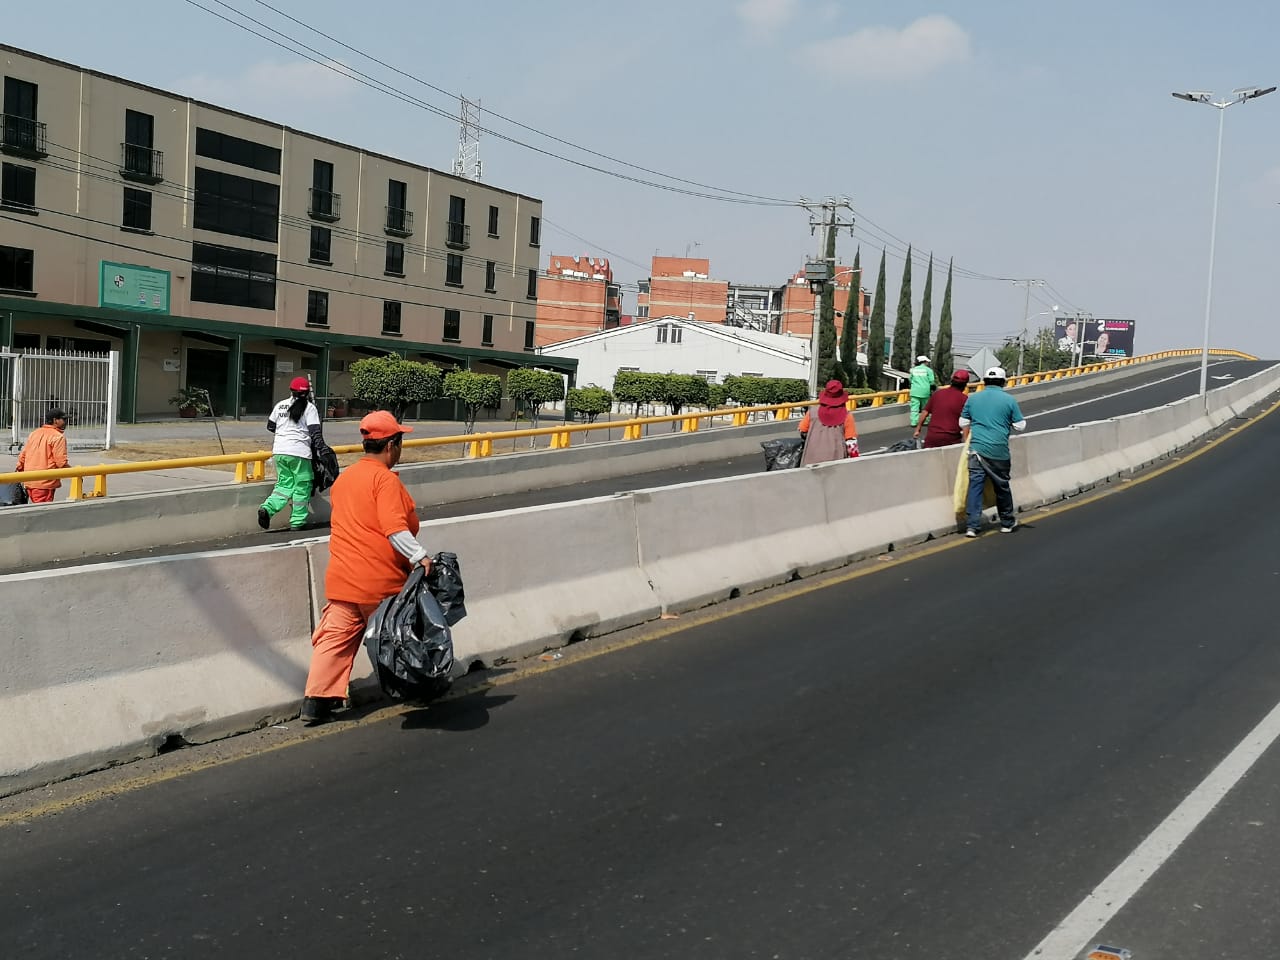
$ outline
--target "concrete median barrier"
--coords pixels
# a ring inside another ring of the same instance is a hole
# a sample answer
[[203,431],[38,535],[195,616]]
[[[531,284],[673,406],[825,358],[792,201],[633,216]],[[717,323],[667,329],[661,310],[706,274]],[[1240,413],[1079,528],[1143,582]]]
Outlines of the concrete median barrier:
[[816,470],[789,470],[634,492],[634,503],[640,562],[665,610],[683,610],[713,603],[836,565],[840,550],[828,521],[824,489]]
[[0,795],[98,766],[153,754],[167,746],[218,738],[295,711],[307,667],[307,639],[311,631],[306,551],[296,547],[214,553],[0,577],[0,603],[10,627],[0,634],[0,654],[7,665],[0,682]]
[[823,465],[814,471],[821,483],[831,530],[843,562],[897,548],[930,535],[954,530],[956,523],[953,501],[953,486],[961,448],[957,447],[885,455]]

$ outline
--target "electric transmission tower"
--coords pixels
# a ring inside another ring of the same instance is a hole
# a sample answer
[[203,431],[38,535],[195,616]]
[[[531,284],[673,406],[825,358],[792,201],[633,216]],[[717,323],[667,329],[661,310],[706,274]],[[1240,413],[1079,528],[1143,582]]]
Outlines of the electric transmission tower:
[[464,96],[460,98],[460,127],[457,158],[453,162],[452,171],[454,175],[479,182],[482,177],[482,162],[480,158],[480,102],[470,100]]

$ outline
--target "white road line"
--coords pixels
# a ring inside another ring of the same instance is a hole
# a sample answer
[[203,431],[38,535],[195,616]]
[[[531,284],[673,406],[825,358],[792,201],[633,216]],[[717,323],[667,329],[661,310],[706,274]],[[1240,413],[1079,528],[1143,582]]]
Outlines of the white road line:
[[[1194,368],[1159,380],[1121,390],[1114,393],[1098,397],[1090,398],[1056,408],[1026,415],[1026,419],[1030,419],[1056,413],[1120,396],[1172,381],[1187,376],[1199,374],[1198,368]],[[1236,361],[1218,361],[1209,365],[1212,367],[1220,364]]]
[[1280,707],[1279,703],[1124,861],[1085,898],[1024,960],[1074,960],[1098,934],[1140,890],[1246,774],[1256,762],[1280,737]]

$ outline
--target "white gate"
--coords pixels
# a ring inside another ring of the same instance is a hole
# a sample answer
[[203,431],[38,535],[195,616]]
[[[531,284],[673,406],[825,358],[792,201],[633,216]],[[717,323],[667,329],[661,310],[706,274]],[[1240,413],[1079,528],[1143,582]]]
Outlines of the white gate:
[[44,351],[40,352],[0,353],[0,421],[10,434],[10,450],[19,448],[33,429],[43,424],[48,410],[57,407],[66,413],[68,446],[75,449],[111,448],[113,441],[118,385],[119,353],[99,354]]

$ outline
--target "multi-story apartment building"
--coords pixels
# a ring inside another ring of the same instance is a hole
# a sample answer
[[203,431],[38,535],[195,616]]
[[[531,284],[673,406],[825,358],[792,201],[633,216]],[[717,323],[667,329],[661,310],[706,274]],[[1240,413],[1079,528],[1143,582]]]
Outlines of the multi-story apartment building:
[[[780,326],[775,332],[802,337],[811,337],[820,299],[812,293],[803,268],[789,279],[783,290]],[[842,314],[846,311],[853,282],[853,268],[848,265],[836,264],[834,268],[835,289],[834,298],[835,311]],[[859,344],[864,343],[866,334],[865,320],[869,315],[869,294],[861,286],[866,282],[864,269],[859,292]],[[837,317],[836,325],[838,333],[843,331],[843,320]]]
[[621,289],[615,281],[609,260],[585,255],[578,257],[561,256],[552,253],[546,272],[539,279],[536,324],[537,346],[543,346],[572,339],[619,326],[621,321]]
[[348,366],[359,357],[392,352],[445,365],[497,372],[545,360],[534,355],[542,205],[538,200],[0,44],[4,112],[0,117],[0,348],[118,349],[122,352],[122,419],[169,412],[168,398],[181,386],[208,388],[219,413],[262,413],[299,372],[310,372],[320,396],[343,396],[349,388]]
[[638,321],[673,316],[704,322],[725,323],[729,283],[709,277],[710,263],[708,259],[654,256],[652,260],[650,279],[640,282],[636,317]]

